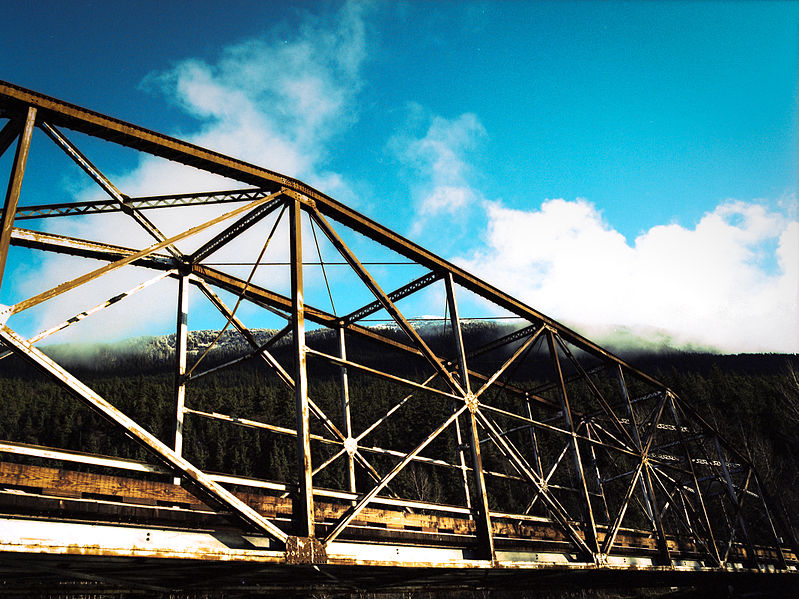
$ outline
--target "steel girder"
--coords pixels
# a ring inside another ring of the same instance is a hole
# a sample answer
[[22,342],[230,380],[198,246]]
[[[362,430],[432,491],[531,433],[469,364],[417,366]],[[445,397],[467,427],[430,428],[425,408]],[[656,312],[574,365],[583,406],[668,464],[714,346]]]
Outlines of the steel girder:
[[[119,269],[135,266],[161,271],[157,276],[27,340],[4,324],[0,336],[7,349],[27,360],[151,452],[176,478],[244,525],[269,536],[294,556],[298,547],[309,547],[304,560],[325,562],[327,549],[344,540],[364,508],[375,503],[454,514],[470,514],[474,521],[474,556],[496,564],[498,542],[506,538],[502,522],[541,517],[559,530],[573,560],[601,566],[620,550],[619,531],[635,528],[650,534],[658,565],[672,566],[676,556],[690,554],[710,568],[725,568],[732,561],[765,568],[762,547],[771,546],[779,567],[787,567],[786,532],[772,516],[753,465],[671,389],[588,339],[301,181],[11,84],[0,82],[1,154],[17,142],[2,215],[0,274],[12,246],[97,260],[108,264],[5,308],[4,320]],[[167,277],[178,279],[174,401],[174,446],[167,446],[36,348],[33,344]],[[186,415],[265,431],[295,439],[296,474],[292,480],[261,481],[254,486],[293,495],[294,505],[291,525],[268,520],[223,488],[221,483],[248,484],[242,477],[206,474],[182,456]],[[214,173],[256,188],[129,199],[59,129],[81,133]],[[191,408],[192,381],[255,357],[294,396],[295,427]],[[18,206],[33,128],[38,127],[110,197],[99,201]],[[249,353],[195,373],[205,354],[191,366],[187,359],[188,283],[195,285],[252,349]],[[13,227],[16,220],[110,213],[125,212],[156,241],[141,249]],[[332,307],[335,303],[315,229],[319,228],[328,250],[344,262],[365,299],[342,316],[308,303],[303,251],[309,252],[311,231]],[[358,255],[357,236],[416,265],[423,273],[389,292]],[[272,229],[247,278],[209,263],[209,257],[271,219]],[[142,211],[230,202],[246,203],[168,238]],[[254,281],[253,277],[280,223],[288,228],[289,292]],[[489,326],[489,339],[471,333],[472,324],[460,316],[459,300],[470,295],[518,319],[515,331]],[[445,324],[431,335],[406,315],[399,304],[430,289],[442,291]],[[283,321],[278,331],[263,344],[235,313],[243,301]],[[384,411],[374,414],[355,391],[353,380],[378,381],[407,393],[386,398]],[[435,472],[455,489],[436,503],[408,491],[428,472]],[[8,441],[0,451],[80,461],[78,455]],[[234,221],[189,254],[176,244],[226,221]],[[321,494],[342,501],[341,513],[318,521],[314,499]],[[333,368],[336,400],[316,396],[315,378]],[[392,445],[390,435],[376,439],[391,421],[408,435]],[[355,342],[371,344],[382,361],[352,350]],[[366,326],[367,316],[387,314],[391,327]],[[125,460],[86,457],[87,462],[129,467]],[[309,324],[317,340],[329,331],[335,350],[310,340]],[[229,309],[217,292],[235,296],[237,306]],[[415,361],[415,375],[391,362]],[[276,351],[288,344],[290,360]],[[316,476],[326,476],[326,487],[314,482]]]

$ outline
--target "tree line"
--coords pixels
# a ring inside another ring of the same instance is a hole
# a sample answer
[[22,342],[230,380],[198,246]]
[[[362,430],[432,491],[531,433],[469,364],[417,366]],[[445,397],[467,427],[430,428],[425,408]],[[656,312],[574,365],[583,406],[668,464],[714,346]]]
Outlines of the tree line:
[[[796,434],[799,417],[799,356],[776,354],[725,355],[668,351],[646,351],[622,356],[672,389],[756,464],[762,479],[790,517],[799,512],[799,438]],[[55,346],[46,350],[105,398],[170,446],[174,435],[174,337],[155,337],[93,347]],[[148,456],[141,447],[121,436],[114,427],[14,356],[0,362],[0,394],[5,409],[0,410],[0,439],[147,460]],[[203,469],[278,480],[292,480],[295,475],[295,442],[292,437],[189,414],[185,418],[184,456]],[[295,413],[293,393],[256,358],[188,383],[187,405],[195,410],[250,419],[293,430]],[[447,417],[453,407],[439,400],[404,405],[382,426],[369,435],[365,444],[408,451],[414,443],[408,431],[423,430]],[[408,391],[382,379],[365,375],[350,378],[353,429],[360,432],[404,399]],[[429,501],[460,502],[462,497],[458,471],[421,466],[413,464],[394,484],[397,492]],[[376,350],[367,342],[350,342],[350,359],[378,368],[385,367],[413,378],[424,370],[424,364],[416,358]],[[340,415],[339,368],[316,361],[309,393],[326,413]],[[248,347],[228,331],[217,348],[209,353],[201,368],[216,366],[242,354]],[[345,476],[345,460],[338,459],[315,478],[315,484],[340,488]],[[501,333],[497,325],[483,324],[466,328],[466,343],[477,346]],[[216,336],[216,332],[193,332],[189,345],[190,356],[196,359]],[[321,332],[309,334],[308,345],[335,355],[336,337]],[[435,441],[427,455],[456,455],[457,442],[450,434]],[[447,331],[431,328],[425,336],[434,351],[444,351]],[[513,485],[495,484],[492,489],[501,504],[516,503]],[[370,455],[377,470],[386,471],[397,461],[396,455]],[[288,368],[291,360],[289,341],[275,346],[273,355]],[[314,443],[314,464],[322,463],[338,449]],[[514,384],[534,386],[536,371],[515,372]],[[323,424],[314,420],[311,433],[324,434]],[[269,338],[274,331],[257,331],[259,343]],[[358,471],[365,486],[368,474]]]

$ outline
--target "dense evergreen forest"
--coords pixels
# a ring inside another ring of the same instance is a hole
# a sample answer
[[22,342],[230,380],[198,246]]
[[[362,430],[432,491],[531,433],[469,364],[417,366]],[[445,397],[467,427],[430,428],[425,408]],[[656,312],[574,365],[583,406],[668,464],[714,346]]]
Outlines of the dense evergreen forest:
[[[626,361],[664,382],[753,460],[782,511],[790,518],[799,512],[799,438],[799,356],[770,354],[724,355],[705,353],[616,351]],[[173,433],[174,337],[165,336],[136,339],[111,345],[54,345],[45,350],[105,398],[170,445]],[[17,357],[0,360],[0,393],[5,408],[0,412],[0,439],[148,460],[144,451]],[[291,437],[187,415],[184,454],[203,469],[281,480],[293,478],[295,444]],[[294,410],[292,393],[257,360],[249,360],[190,382],[186,403],[194,410],[227,414],[293,428]],[[361,430],[402,399],[404,391],[379,378],[362,377],[351,380],[351,394],[359,409],[353,413],[354,430]],[[434,469],[409,469],[409,475],[398,479],[399,490],[427,501],[456,501],[457,480]],[[383,427],[374,443],[384,447],[402,447],[406,430],[422,427],[445,414],[449,407],[431,402],[427,410],[409,409],[398,414],[397,424]],[[310,391],[323,408],[336,412],[338,403],[337,368],[317,365]],[[209,355],[202,368],[215,366],[243,353],[247,348],[235,332],[226,332]],[[384,355],[367,346],[350,345],[354,360],[377,367],[390,359],[396,371],[396,356]],[[195,331],[190,336],[189,353],[195,360],[216,336],[216,331]],[[496,336],[498,325],[483,324],[466,328],[472,343]],[[309,335],[308,345],[334,352],[335,338],[321,333]],[[324,486],[344,477],[341,459],[315,481]],[[275,355],[288,369],[291,360],[287,342],[274,348]],[[418,377],[423,366],[410,360],[404,365],[408,377]],[[536,374],[530,370],[515,375],[520,386]],[[432,329],[424,334],[434,349],[440,332]],[[267,339],[273,331],[256,331],[260,340]],[[315,464],[330,455],[322,450],[315,458]],[[318,422],[312,432],[321,432]]]

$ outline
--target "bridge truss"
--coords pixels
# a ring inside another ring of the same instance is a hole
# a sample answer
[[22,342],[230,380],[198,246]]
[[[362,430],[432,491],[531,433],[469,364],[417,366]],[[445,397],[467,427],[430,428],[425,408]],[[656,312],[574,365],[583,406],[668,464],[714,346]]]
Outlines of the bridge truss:
[[[7,350],[27,362],[150,453],[147,462],[7,440],[0,447],[7,457],[0,480],[3,525],[0,529],[0,575],[14,579],[24,558],[32,574],[140,585],[143,559],[158,589],[201,585],[182,563],[214,562],[222,581],[228,568],[258,565],[274,580],[281,568],[314,566],[317,580],[336,586],[337,577],[390,582],[443,572],[447,581],[479,575],[508,581],[531,572],[593,572],[598,577],[650,574],[654,576],[781,576],[796,570],[797,540],[772,507],[753,464],[671,389],[574,331],[299,180],[0,81],[0,155],[12,156],[0,232],[0,278],[10,255],[83,258],[84,273],[14,301],[2,311],[0,337]],[[125,314],[126,300],[146,287],[160,287],[176,281],[177,324],[175,334],[174,436],[165,441],[143,426],[140,414],[125,413],[35,346],[46,338],[107,308]],[[101,140],[235,181],[247,189],[139,197],[126,196],[76,145],[77,137],[89,145]],[[281,480],[204,471],[185,450],[203,439],[186,437],[188,419],[251,429],[290,442],[296,463]],[[192,389],[201,381],[246,360],[257,362],[285,389],[285,409],[279,419],[218,411],[193,403]],[[48,139],[105,193],[107,199],[58,203],[26,202],[21,190],[31,145]],[[116,271],[136,273],[139,283],[29,338],[11,328],[19,315],[84,288]],[[189,289],[246,342],[250,351],[209,367],[205,352],[188,351]],[[55,233],[53,222],[92,216],[101,232],[106,218],[124,215],[151,239],[139,248]],[[123,524],[96,515],[153,492],[173,506],[168,522],[144,505]],[[68,480],[84,486],[67,506],[53,507],[42,494]],[[489,325],[461,315],[463,305],[512,322],[514,326]],[[167,235],[158,223],[159,212],[190,223]],[[421,304],[427,314],[443,314],[436,327],[409,317],[405,305],[419,314]],[[432,478],[446,493],[427,498],[423,486]],[[379,381],[386,396],[377,399],[362,392]],[[94,474],[71,472],[68,465],[92,467]],[[103,490],[115,485],[122,500]],[[36,512],[34,498],[48,506]]]

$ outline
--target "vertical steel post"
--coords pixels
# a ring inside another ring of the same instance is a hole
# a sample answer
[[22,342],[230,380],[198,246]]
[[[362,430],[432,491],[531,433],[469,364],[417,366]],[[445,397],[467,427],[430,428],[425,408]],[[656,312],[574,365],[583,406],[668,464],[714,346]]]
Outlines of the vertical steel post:
[[471,394],[469,375],[466,360],[458,308],[455,296],[453,281],[451,273],[447,272],[444,278],[446,290],[449,316],[455,342],[460,373],[461,385],[466,394]]
[[[461,385],[465,393],[464,400],[469,408],[470,426],[470,441],[473,464],[473,479],[476,496],[475,501],[470,506],[473,513],[477,530],[480,558],[493,560],[495,556],[494,541],[484,474],[482,466],[478,428],[475,413],[477,409],[477,400],[471,391],[467,364],[457,303],[455,296],[452,274],[448,272],[444,277],[449,312],[458,355]],[[455,429],[459,433],[459,426]]]
[[[348,472],[348,490],[353,493],[357,492],[356,485],[354,455],[355,449],[351,423],[351,415],[347,367],[342,365],[340,369],[340,394],[344,434],[346,437],[345,444],[345,448],[347,452]],[[339,354],[342,360],[347,360],[344,326],[338,327],[339,350]]]
[[[533,456],[533,467],[535,472],[538,476],[543,478],[543,471],[535,427],[530,424],[529,431]],[[532,403],[529,392],[525,392],[525,404],[528,417],[530,420],[534,420],[534,412]]]
[[756,472],[752,472],[758,492],[769,527],[769,531],[771,534],[775,549],[778,555],[779,563],[779,567],[782,569],[786,569],[787,565],[784,552],[783,552],[781,540],[778,534],[770,511],[758,476]]
[[[468,474],[464,450],[463,438],[460,425],[460,419],[455,419],[455,430],[456,440],[459,458],[459,464],[461,475],[466,506],[470,511],[472,507],[468,481]],[[457,409],[456,405],[452,405],[453,411]],[[473,517],[471,513],[469,517]]]
[[[178,294],[175,351],[175,381],[174,390],[176,410],[174,451],[176,455],[182,456],[185,398],[185,378],[187,362],[188,314],[188,304],[189,274],[181,274],[178,279]],[[176,477],[173,482],[180,485],[180,478]]]
[[8,252],[15,215],[20,194],[22,181],[26,165],[32,133],[35,124],[36,114],[36,108],[28,107],[24,125],[19,137],[10,175],[9,181],[2,213],[2,226],[0,230],[0,283],[1,285]]
[[302,212],[300,200],[292,197],[289,201],[290,215],[290,245],[293,353],[295,362],[294,382],[297,428],[297,453],[298,495],[294,510],[295,535],[303,537],[311,537],[315,536],[312,473],[309,423],[308,383],[306,361],[303,280],[302,233]]
[[647,494],[652,504],[651,506],[654,519],[658,548],[661,555],[661,565],[671,566],[672,562],[665,530],[663,526],[661,516],[657,509],[656,499],[651,475],[650,466],[647,459],[644,463],[642,474],[644,481]]
[[[739,496],[736,492],[735,488],[720,441],[717,435],[713,435],[714,442],[719,458],[724,479],[726,483],[728,494],[733,504],[737,508],[733,518],[737,518],[744,540],[747,549],[748,559],[754,565],[757,561],[757,555],[749,535],[744,517],[742,513],[742,505],[753,469],[749,467],[745,483]],[[732,534],[731,539],[730,548],[732,545]]]
[[[462,340],[462,334],[459,324],[459,317],[455,300],[451,274],[448,272],[444,278],[447,292],[447,307],[450,318],[450,322],[456,344],[463,388],[470,392],[467,368]],[[462,432],[460,425],[460,418],[455,420],[455,433],[464,494],[466,505],[471,511],[472,508],[471,496],[469,490],[468,477]],[[456,405],[452,406],[453,411],[457,409]],[[473,517],[472,513],[469,517]]]
[[[596,482],[598,492],[601,496],[603,509],[606,523],[610,522],[609,510],[607,500],[604,489],[604,485],[599,468],[595,446],[591,444],[590,449],[590,459]],[[590,439],[592,439],[592,428],[589,422],[585,422],[586,436]]]
[[687,466],[692,478],[693,487],[695,491],[696,500],[701,510],[702,521],[707,531],[708,537],[707,542],[712,550],[712,555],[718,564],[721,565],[721,557],[718,551],[718,547],[708,513],[704,498],[694,466],[692,455],[682,430],[682,422],[679,416],[675,402],[675,397],[669,394],[669,405],[675,424],[678,438],[686,458]]
[[[643,451],[643,446],[629,393],[621,365],[617,365],[617,376],[621,391],[625,401],[624,405],[628,418],[632,432],[632,436],[639,451]],[[653,529],[656,528],[654,512],[653,501],[649,496],[646,484],[643,475],[640,479],[640,484],[644,506],[648,518]]]
[[491,524],[487,490],[485,484],[477,422],[475,414],[476,408],[471,402],[469,406],[470,426],[470,442],[472,454],[476,500],[471,507],[477,529],[478,545],[481,559],[495,560],[495,553],[492,524]]
[[557,344],[553,330],[548,330],[547,341],[551,359],[556,377],[557,387],[567,428],[570,431],[572,454],[575,471],[575,483],[582,501],[583,513],[583,525],[586,543],[593,553],[592,559],[599,553],[599,549],[594,515],[580,452],[566,388],[563,373],[557,351]]

